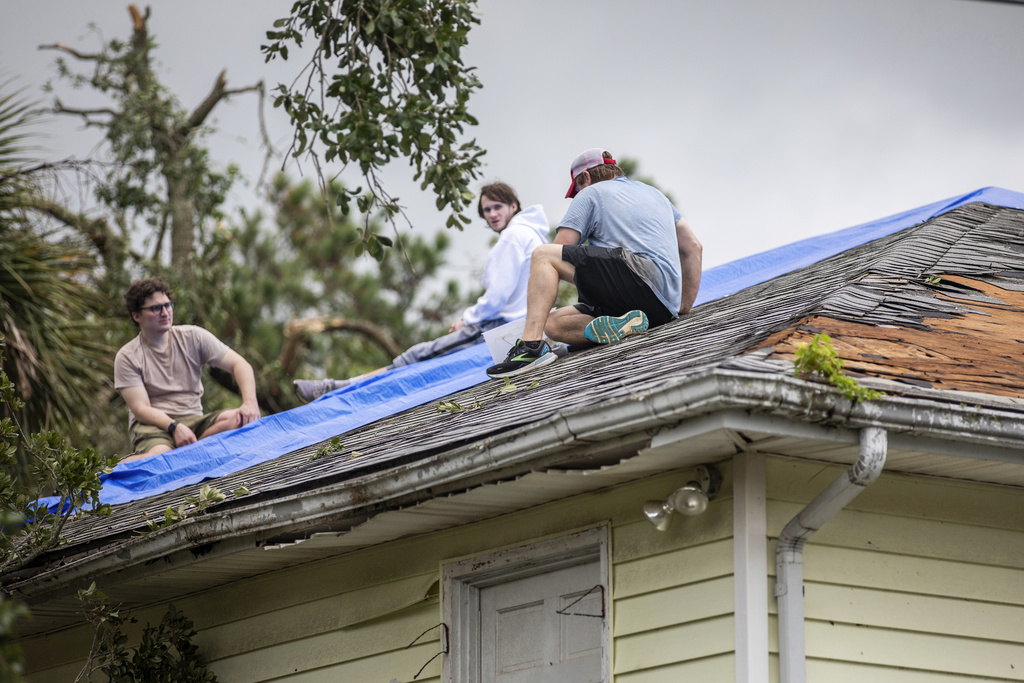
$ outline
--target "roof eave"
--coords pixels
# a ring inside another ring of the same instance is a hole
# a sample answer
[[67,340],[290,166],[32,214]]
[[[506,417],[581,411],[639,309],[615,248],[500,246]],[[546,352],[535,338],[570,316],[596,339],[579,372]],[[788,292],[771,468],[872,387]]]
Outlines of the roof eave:
[[[895,438],[928,439],[933,448],[953,442],[974,444],[970,457],[1024,464],[1024,425],[1019,412],[890,395],[870,402],[853,403],[826,385],[785,376],[712,367],[670,381],[646,393],[553,414],[544,420],[397,467],[280,498],[185,519],[167,528],[74,559],[66,550],[40,573],[6,585],[7,590],[33,602],[82,582],[117,573],[160,572],[165,564],[152,561],[190,550],[221,544],[227,553],[253,547],[270,538],[328,524],[339,530],[386,511],[513,476],[564,457],[566,449],[643,432],[654,434],[687,420],[723,411],[769,414],[791,423],[809,423],[841,435],[871,425],[895,432]],[[192,553],[196,561],[210,555]]]

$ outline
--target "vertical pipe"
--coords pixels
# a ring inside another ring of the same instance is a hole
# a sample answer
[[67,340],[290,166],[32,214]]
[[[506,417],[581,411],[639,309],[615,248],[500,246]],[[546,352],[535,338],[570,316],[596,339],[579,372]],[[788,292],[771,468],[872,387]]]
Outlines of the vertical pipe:
[[806,657],[804,623],[804,596],[802,554],[805,543],[811,536],[878,477],[884,466],[887,448],[887,436],[884,430],[873,426],[860,431],[860,450],[858,460],[824,491],[813,500],[786,525],[778,540],[776,556],[777,574],[775,593],[778,600],[780,683],[806,683]]

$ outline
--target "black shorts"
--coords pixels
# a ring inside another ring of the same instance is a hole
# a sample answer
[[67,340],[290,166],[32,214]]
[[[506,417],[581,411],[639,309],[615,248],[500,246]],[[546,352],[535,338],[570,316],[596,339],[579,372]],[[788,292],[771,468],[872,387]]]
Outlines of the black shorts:
[[624,257],[625,249],[574,245],[562,246],[562,260],[575,266],[574,283],[577,287],[579,303],[574,305],[580,312],[595,317],[604,315],[620,316],[634,309],[642,310],[647,316],[650,326],[654,327],[671,321],[675,318],[661,302],[647,283],[630,268]]

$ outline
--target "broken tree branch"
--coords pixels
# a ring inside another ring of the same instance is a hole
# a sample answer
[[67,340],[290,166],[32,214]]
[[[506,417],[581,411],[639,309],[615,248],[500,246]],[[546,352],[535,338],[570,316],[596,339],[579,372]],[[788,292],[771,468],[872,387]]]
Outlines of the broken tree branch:
[[290,321],[287,326],[279,360],[280,366],[286,375],[293,376],[298,365],[300,348],[314,335],[325,332],[347,331],[363,335],[378,345],[393,359],[403,352],[383,329],[368,321],[338,317],[317,316],[314,317]]

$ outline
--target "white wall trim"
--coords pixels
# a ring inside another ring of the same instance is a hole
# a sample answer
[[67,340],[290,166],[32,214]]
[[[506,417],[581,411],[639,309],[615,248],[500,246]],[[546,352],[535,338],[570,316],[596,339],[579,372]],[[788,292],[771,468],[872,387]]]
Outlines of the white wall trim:
[[741,453],[734,457],[733,479],[734,589],[736,683],[769,683],[768,609],[768,574],[766,508],[766,464],[764,455],[759,453]]

